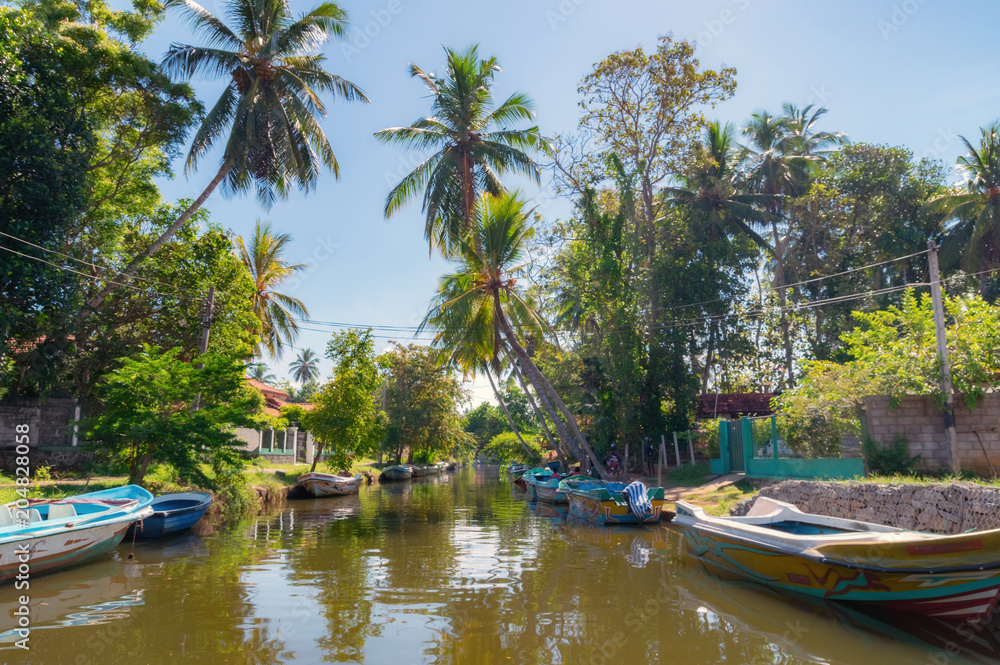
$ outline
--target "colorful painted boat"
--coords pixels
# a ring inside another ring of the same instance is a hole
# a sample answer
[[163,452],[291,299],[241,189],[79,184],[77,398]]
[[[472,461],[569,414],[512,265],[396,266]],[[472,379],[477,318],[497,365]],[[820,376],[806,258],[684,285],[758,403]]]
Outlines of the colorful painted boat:
[[400,481],[409,480],[413,477],[413,473],[411,467],[404,465],[389,466],[381,471],[379,478],[379,483]]
[[989,618],[1000,597],[1000,529],[954,535],[928,534],[852,520],[803,513],[793,505],[758,496],[747,517],[711,517],[700,508],[678,500],[675,522],[683,527],[688,551],[713,570],[760,582],[782,590],[891,611],[919,614],[949,621],[978,622]]
[[526,485],[527,491],[530,495],[529,498],[534,501],[542,501],[552,503],[568,503],[566,496],[559,488],[562,477],[553,478],[554,472],[547,468],[534,468],[524,473],[522,477]]
[[513,463],[507,467],[507,476],[512,482],[522,477],[524,473],[530,469],[528,466],[520,463]]
[[565,478],[560,482],[559,489],[568,499],[570,515],[579,518],[603,524],[635,524],[660,522],[664,501],[664,488],[647,488],[646,495],[651,505],[651,511],[640,515],[635,513],[624,495],[625,483],[601,481],[584,476]]
[[154,512],[151,516],[133,524],[128,533],[135,531],[136,538],[158,538],[179,533],[191,528],[200,521],[212,503],[211,494],[200,492],[188,492],[186,493],[171,493],[155,497],[150,505]]
[[29,576],[77,564],[108,552],[120,543],[132,522],[151,516],[153,496],[141,487],[130,485],[61,499],[30,499],[20,505],[15,501],[0,507],[0,580],[7,580],[19,575],[19,566],[27,564]]
[[303,485],[309,494],[318,498],[334,496],[340,496],[358,493],[365,476],[357,474],[352,477],[321,473],[306,473],[299,477],[298,484]]

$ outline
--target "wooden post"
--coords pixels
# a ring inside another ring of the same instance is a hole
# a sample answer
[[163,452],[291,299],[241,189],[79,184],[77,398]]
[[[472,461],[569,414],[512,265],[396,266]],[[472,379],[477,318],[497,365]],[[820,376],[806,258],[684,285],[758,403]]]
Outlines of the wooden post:
[[954,400],[946,336],[943,303],[939,271],[937,246],[934,240],[929,240],[928,245],[928,258],[930,274],[930,281],[938,355],[941,373],[941,388],[945,398],[945,405],[943,409],[943,417],[950,447],[951,464],[953,473],[960,473],[961,466],[958,455],[957,438],[954,413]]
[[662,487],[663,485],[662,480],[663,464],[665,457],[665,437],[661,433],[661,445],[658,450],[657,475],[657,487]]
[[677,435],[677,431],[673,432],[673,436],[675,451],[676,464],[679,466],[681,465],[681,460],[679,451],[679,447]]
[[778,446],[778,441],[776,420],[776,416],[771,416],[771,438],[773,451],[773,458],[776,460],[780,458]]
[[627,442],[625,445],[625,456],[623,470],[625,480],[627,484],[628,478],[629,451],[629,445]]
[[691,430],[688,430],[687,434],[688,434],[689,453],[691,458],[691,464],[694,465],[695,463],[695,458],[693,446],[693,439]]

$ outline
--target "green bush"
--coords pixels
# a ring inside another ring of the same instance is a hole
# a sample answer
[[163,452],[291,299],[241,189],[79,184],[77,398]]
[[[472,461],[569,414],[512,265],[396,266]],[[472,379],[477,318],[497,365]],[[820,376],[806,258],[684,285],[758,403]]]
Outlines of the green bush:
[[540,463],[542,456],[541,448],[536,439],[530,436],[522,435],[532,451],[532,455],[528,456],[513,432],[506,432],[494,436],[486,447],[482,450],[482,454],[485,459],[492,462],[503,464],[513,461],[522,461],[533,465]]
[[913,473],[915,464],[920,459],[920,455],[910,457],[907,437],[896,434],[892,446],[885,446],[869,438],[862,443],[862,451],[868,474],[889,475],[908,475]]

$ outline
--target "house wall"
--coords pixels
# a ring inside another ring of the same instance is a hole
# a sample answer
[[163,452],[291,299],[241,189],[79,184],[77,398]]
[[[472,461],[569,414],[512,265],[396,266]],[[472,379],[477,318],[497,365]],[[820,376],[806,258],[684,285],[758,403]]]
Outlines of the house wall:
[[[71,466],[89,459],[91,453],[83,451],[79,446],[73,446],[73,427],[78,401],[74,399],[48,399],[27,401],[0,406],[0,467],[9,471],[15,469],[17,427],[21,425],[28,426],[29,463],[30,467],[46,466]],[[85,409],[81,404],[81,417],[86,416]]]
[[[898,434],[906,438],[911,456],[920,455],[916,468],[932,471],[951,469],[950,446],[941,410],[931,396],[904,396],[898,408],[892,409],[890,396],[870,396],[864,398],[867,432],[870,438],[885,445],[891,445]],[[1000,394],[989,394],[974,408],[967,407],[962,397],[956,397],[955,414],[959,459],[962,469],[991,476],[990,462],[1000,472]]]

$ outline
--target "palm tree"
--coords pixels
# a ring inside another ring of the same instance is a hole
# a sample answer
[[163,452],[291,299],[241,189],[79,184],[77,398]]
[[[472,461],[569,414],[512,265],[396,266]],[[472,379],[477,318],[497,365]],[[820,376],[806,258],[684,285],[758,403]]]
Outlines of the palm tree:
[[392,189],[386,199],[384,214],[388,219],[423,190],[422,211],[426,214],[425,237],[432,248],[437,245],[446,256],[461,251],[461,239],[472,225],[475,203],[481,191],[496,195],[506,190],[499,177],[508,172],[519,173],[540,182],[540,169],[526,152],[533,151],[551,152],[548,143],[540,134],[537,126],[524,129],[509,129],[508,125],[533,118],[533,103],[525,93],[517,92],[495,107],[491,87],[495,73],[500,70],[495,56],[481,61],[476,45],[460,52],[445,48],[447,58],[444,76],[437,77],[410,63],[410,75],[422,80],[433,94],[432,114],[404,127],[387,128],[374,134],[379,141],[422,150],[437,149]]
[[679,186],[664,188],[670,204],[689,210],[702,225],[710,238],[716,241],[720,236],[746,235],[762,248],[770,252],[771,246],[753,227],[763,225],[772,221],[773,215],[766,209],[776,201],[773,195],[758,193],[739,193],[735,165],[738,156],[734,155],[734,128],[731,122],[722,127],[717,120],[707,126],[701,143],[695,146],[696,166],[692,171],[677,178]]
[[321,167],[327,167],[339,178],[339,164],[317,117],[326,117],[326,108],[320,96],[324,93],[350,101],[368,101],[363,92],[352,83],[323,69],[324,56],[318,52],[331,35],[344,38],[347,28],[347,13],[335,3],[326,1],[294,20],[286,0],[228,0],[227,15],[235,29],[192,0],[168,0],[167,7],[178,7],[185,18],[206,38],[207,46],[171,45],[163,64],[168,73],[189,78],[199,73],[229,80],[219,99],[205,116],[195,136],[185,163],[185,174],[195,169],[199,160],[221,140],[225,145],[219,170],[199,197],[143,252],[133,259],[120,276],[105,286],[89,303],[82,317],[97,309],[120,281],[133,275],[143,260],[156,253],[200,207],[220,183],[227,194],[242,193],[255,186],[259,202],[269,208],[276,198],[284,198],[295,185],[307,192],[316,186]]
[[257,363],[253,363],[248,366],[248,377],[255,380],[269,385],[274,383],[277,380],[274,374],[271,373],[267,365],[261,361]]
[[255,351],[255,356],[262,357],[262,350],[266,350],[272,358],[280,358],[284,345],[292,343],[297,336],[298,326],[294,317],[308,318],[308,311],[300,300],[274,290],[296,272],[305,268],[305,264],[289,265],[282,257],[284,247],[292,238],[287,234],[273,235],[270,223],[257,220],[253,237],[248,248],[242,236],[236,239],[236,250],[254,282],[253,310],[262,327],[262,338]]
[[289,367],[292,372],[292,378],[303,385],[313,380],[319,376],[319,366],[320,358],[309,348],[301,350],[296,360],[291,363]]
[[[940,217],[944,220],[954,220],[944,244],[944,254],[955,256],[964,248],[961,258],[962,267],[974,271],[988,270],[1000,266],[1000,120],[981,129],[981,140],[978,148],[964,137],[960,137],[969,153],[957,160],[966,177],[964,192],[960,190],[938,197],[927,204],[925,211]],[[985,287],[987,275],[981,275],[981,288]]]
[[458,340],[463,340],[487,363],[497,365],[503,349],[509,349],[534,389],[543,407],[555,425],[560,439],[577,460],[589,459],[602,476],[607,476],[563,400],[533,362],[526,348],[526,340],[537,342],[552,334],[551,329],[524,294],[516,286],[518,277],[525,268],[517,263],[524,257],[526,241],[534,234],[527,221],[529,213],[518,194],[504,193],[499,196],[483,195],[475,207],[476,215],[468,237],[462,243],[458,271],[441,278],[438,294],[421,326],[436,328],[435,345],[446,347]]
[[829,111],[825,107],[816,108],[811,104],[802,108],[790,103],[785,103],[782,108],[784,116],[787,121],[787,133],[783,140],[783,149],[787,154],[808,158],[818,163],[823,161],[838,148],[849,143],[846,132],[836,132],[816,131],[815,127],[819,119]]

